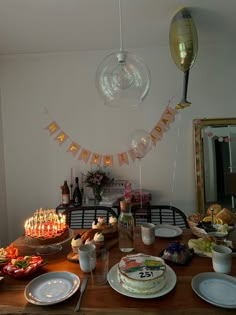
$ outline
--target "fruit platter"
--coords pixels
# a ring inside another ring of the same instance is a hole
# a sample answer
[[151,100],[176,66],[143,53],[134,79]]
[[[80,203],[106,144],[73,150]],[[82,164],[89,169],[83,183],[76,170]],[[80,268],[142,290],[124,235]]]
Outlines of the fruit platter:
[[195,253],[201,256],[211,257],[212,255],[212,249],[214,245],[216,245],[215,239],[212,237],[204,237],[206,238],[190,239],[188,242],[188,246],[189,248],[194,250],[194,254]]
[[188,247],[194,251],[194,253],[200,256],[205,257],[212,257],[212,249],[216,244],[218,245],[220,244],[231,248],[232,250],[232,242],[228,240],[220,241],[218,241],[215,237],[209,236],[207,236],[207,237],[195,239],[189,239],[188,243]]
[[20,278],[31,275],[33,273],[40,267],[44,265],[46,263],[45,262],[41,256],[19,256],[19,253],[18,248],[15,247],[13,243],[11,244],[5,248],[0,248],[0,269],[1,267],[3,273],[12,276],[16,278]]

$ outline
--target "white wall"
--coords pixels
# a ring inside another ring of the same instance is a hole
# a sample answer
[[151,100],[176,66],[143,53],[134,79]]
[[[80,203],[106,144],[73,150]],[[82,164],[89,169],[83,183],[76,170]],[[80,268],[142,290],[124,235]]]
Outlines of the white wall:
[[0,226],[0,247],[1,247],[5,246],[7,238],[8,232],[8,226],[6,202],[6,195],[5,174],[4,154],[3,149],[3,138],[2,121],[1,100],[0,101],[0,178],[1,182],[0,187],[0,211],[1,215]]
[[[60,204],[60,187],[64,179],[70,179],[70,167],[74,168],[77,175],[88,170],[90,166],[74,158],[66,151],[68,143],[61,146],[43,129],[54,119],[72,139],[93,152],[116,154],[128,150],[129,136],[136,129],[145,129],[149,132],[158,121],[169,99],[175,96],[172,106],[181,99],[183,74],[174,64],[170,56],[169,47],[151,47],[135,51],[145,60],[151,71],[152,79],[151,89],[141,108],[136,110],[115,110],[104,106],[95,88],[94,77],[97,65],[109,51],[22,55],[1,57],[0,85],[2,93],[2,112],[8,219],[9,229],[5,242],[13,241],[23,230],[24,221],[39,207],[52,208]],[[170,203],[182,209],[187,214],[195,211],[195,195],[193,161],[192,120],[198,118],[235,116],[234,103],[235,89],[233,85],[235,70],[232,66],[234,48],[226,46],[200,47],[197,60],[190,72],[188,99],[192,102],[192,106],[178,112],[176,119],[157,146],[142,159],[142,188],[152,191],[154,203]],[[119,167],[116,162],[111,172],[114,177],[139,182],[139,168],[137,163],[130,162],[129,166]],[[49,115],[44,113],[44,106],[48,109]]]

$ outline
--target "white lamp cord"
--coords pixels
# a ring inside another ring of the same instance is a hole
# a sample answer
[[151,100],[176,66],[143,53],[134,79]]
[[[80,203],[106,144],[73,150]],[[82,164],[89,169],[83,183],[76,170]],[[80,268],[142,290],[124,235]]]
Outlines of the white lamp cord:
[[121,53],[123,50],[123,46],[122,31],[122,14],[121,10],[122,12],[121,5],[121,0],[119,0],[119,14],[120,30],[120,49]]

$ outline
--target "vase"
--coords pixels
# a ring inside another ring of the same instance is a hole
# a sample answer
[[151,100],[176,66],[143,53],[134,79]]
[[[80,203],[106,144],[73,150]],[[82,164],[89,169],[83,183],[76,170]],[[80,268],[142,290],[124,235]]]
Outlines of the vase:
[[95,204],[99,204],[102,199],[102,190],[99,189],[95,187],[93,188],[93,192],[95,200]]

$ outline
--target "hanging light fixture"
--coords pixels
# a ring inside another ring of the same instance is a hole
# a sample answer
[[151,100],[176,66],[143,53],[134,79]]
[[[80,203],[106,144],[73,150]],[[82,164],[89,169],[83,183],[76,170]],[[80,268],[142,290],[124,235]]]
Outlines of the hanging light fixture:
[[104,99],[105,105],[113,107],[119,107],[124,106],[128,107],[140,105],[147,95],[150,87],[150,73],[148,69],[141,58],[136,55],[123,50],[122,27],[122,19],[121,0],[119,0],[119,10],[120,32],[120,51],[112,53],[105,57],[97,68],[96,75],[96,86],[100,95]]

